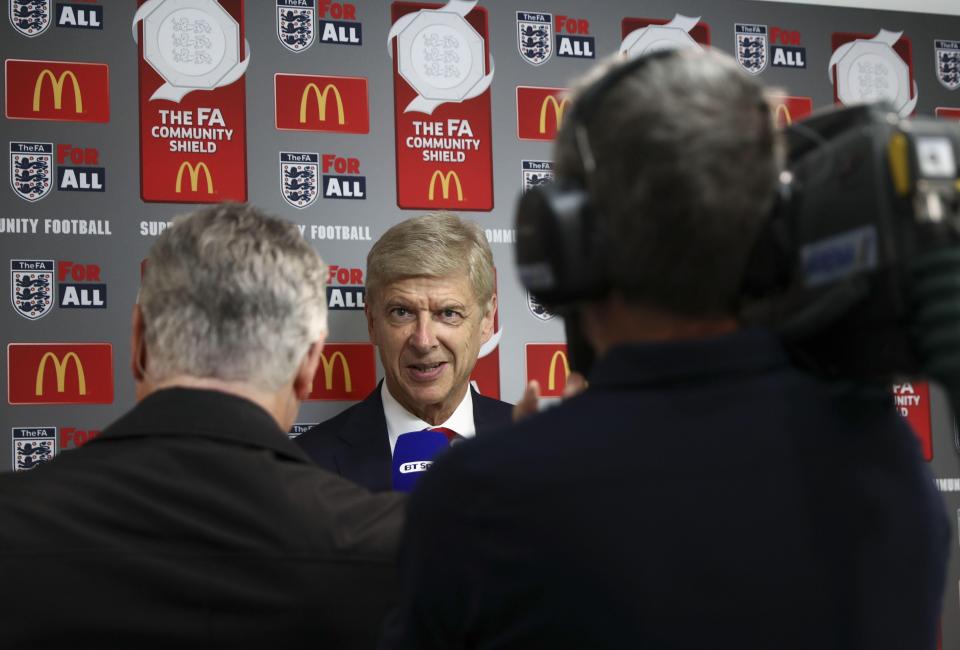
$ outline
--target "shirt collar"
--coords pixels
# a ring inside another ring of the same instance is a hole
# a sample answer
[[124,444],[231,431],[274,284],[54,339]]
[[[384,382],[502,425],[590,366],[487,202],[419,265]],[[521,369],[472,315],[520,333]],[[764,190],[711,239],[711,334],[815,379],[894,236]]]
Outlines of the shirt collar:
[[472,391],[468,388],[463,399],[448,419],[439,425],[432,425],[424,421],[408,411],[394,398],[388,389],[385,380],[381,387],[381,396],[386,422],[391,454],[393,453],[397,440],[401,434],[431,428],[435,426],[448,428],[465,438],[471,438],[475,436],[476,430],[473,411]]

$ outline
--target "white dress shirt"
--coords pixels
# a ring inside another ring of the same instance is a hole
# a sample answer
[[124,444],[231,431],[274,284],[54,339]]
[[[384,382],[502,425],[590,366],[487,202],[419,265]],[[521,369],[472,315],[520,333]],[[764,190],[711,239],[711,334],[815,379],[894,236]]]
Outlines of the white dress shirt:
[[391,454],[393,454],[397,440],[401,434],[430,428],[443,427],[453,430],[462,437],[471,438],[475,436],[476,430],[473,413],[473,404],[471,392],[469,386],[463,399],[448,419],[439,425],[431,425],[409,412],[393,397],[384,381],[381,388],[381,395],[386,422]]

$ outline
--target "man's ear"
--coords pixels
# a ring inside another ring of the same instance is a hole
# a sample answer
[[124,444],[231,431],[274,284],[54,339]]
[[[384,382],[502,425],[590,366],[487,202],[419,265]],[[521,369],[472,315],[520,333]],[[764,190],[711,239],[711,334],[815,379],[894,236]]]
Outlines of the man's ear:
[[294,392],[298,400],[302,401],[306,400],[309,396],[313,389],[313,383],[321,358],[323,347],[325,337],[322,337],[310,345],[307,352],[302,359],[298,367],[293,384]]
[[142,382],[146,376],[147,359],[147,353],[145,337],[145,325],[142,312],[139,304],[135,304],[133,308],[131,330],[131,367],[133,376],[136,382]]
[[[364,311],[366,317],[368,333],[368,338],[372,344],[377,345],[374,326],[374,316],[371,310],[371,306],[369,302],[365,302]],[[369,294],[367,294],[367,298],[369,299]]]
[[497,296],[494,292],[489,303],[487,311],[484,315],[481,322],[481,344],[485,343],[490,340],[490,339],[494,333],[494,328],[495,318],[498,306]]

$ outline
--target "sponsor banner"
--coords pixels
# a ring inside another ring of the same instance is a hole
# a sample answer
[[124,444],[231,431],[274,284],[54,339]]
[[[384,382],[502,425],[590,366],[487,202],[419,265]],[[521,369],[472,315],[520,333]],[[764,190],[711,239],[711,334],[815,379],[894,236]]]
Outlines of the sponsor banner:
[[99,151],[95,148],[83,147],[67,144],[57,144],[57,187],[59,191],[86,192],[104,192],[106,183],[105,167],[99,166],[100,162]]
[[12,470],[17,472],[31,470],[43,463],[48,462],[54,458],[58,449],[56,427],[13,427],[12,432]]
[[768,59],[768,34],[766,25],[736,23],[735,28],[735,52],[738,63],[749,73],[755,75],[759,74],[767,67]]
[[935,110],[935,115],[940,118],[960,120],[960,108],[938,107]]
[[275,123],[277,129],[365,134],[369,132],[369,111],[367,79],[362,77],[347,77],[275,73],[274,77],[275,97]]
[[318,9],[319,20],[317,29],[320,42],[327,44],[333,44],[357,46],[362,45],[362,24],[357,21],[356,6],[351,3],[332,2],[327,0],[318,0],[319,4]]
[[517,40],[518,50],[523,60],[532,65],[540,65],[549,60],[553,53],[553,22],[552,14],[548,13],[518,11],[516,15],[517,23]]
[[48,195],[52,188],[53,160],[53,143],[19,142],[10,142],[10,182],[13,190],[18,197],[29,202],[34,202],[42,199]]
[[893,384],[894,401],[898,413],[907,420],[917,437],[920,443],[924,459],[929,462],[933,457],[932,442],[931,413],[929,393],[929,385],[925,382]]
[[55,61],[6,59],[5,64],[5,97],[6,117],[12,119],[67,121],[104,123],[110,120],[109,89],[109,68],[107,64]]
[[322,179],[323,187],[323,197],[329,199],[366,199],[366,177],[360,174],[360,159],[349,157],[343,157],[333,154],[323,154],[322,161],[323,175]]
[[359,401],[367,397],[377,384],[375,354],[374,345],[366,343],[326,343],[321,354],[321,360],[313,384],[313,389],[307,400]]
[[936,64],[936,73],[939,82],[949,90],[956,90],[960,85],[960,41],[954,40],[938,40],[934,41]]
[[394,92],[397,183],[397,205],[404,209],[441,209],[488,211],[493,209],[493,171],[490,90],[494,66],[489,50],[488,18],[486,9],[467,2],[452,0],[447,5],[395,2],[391,5],[392,26],[388,36],[389,50],[394,62]]
[[372,242],[371,230],[369,226],[360,226],[305,224],[298,224],[298,228],[302,236],[307,239],[314,240],[345,241],[361,241]]
[[918,98],[918,87],[914,77],[911,41],[900,31],[894,32],[882,29],[876,35],[834,32],[831,36],[832,53],[828,65],[828,77],[833,85],[835,103],[847,105],[884,101],[889,102],[903,118],[914,113]]
[[112,345],[105,343],[10,343],[7,348],[8,403],[13,404],[76,404],[91,403],[108,404],[114,402]]
[[58,2],[56,6],[56,26],[64,28],[103,30],[103,6],[86,3],[66,3]]
[[769,37],[771,53],[771,65],[775,67],[794,68],[806,68],[806,49],[800,46],[801,40],[800,31],[783,29],[779,27],[771,27]]
[[28,37],[35,37],[44,33],[49,27],[51,23],[51,0],[8,0],[8,14],[11,25],[19,34]]
[[812,98],[806,97],[779,95],[770,95],[772,109],[774,112],[775,120],[778,127],[783,128],[790,125],[795,121],[801,120],[807,117],[813,110],[813,103]]
[[60,450],[79,448],[91,440],[100,435],[101,431],[92,429],[81,429],[74,427],[60,427],[59,444]]
[[365,289],[363,277],[363,269],[344,267],[331,264],[328,271],[327,291],[328,310],[363,310],[365,306]]
[[621,38],[620,52],[630,57],[638,56],[649,51],[688,48],[699,49],[703,46],[710,45],[711,38],[709,25],[700,21],[700,17],[691,17],[677,14],[671,19],[624,17],[621,22]]
[[138,44],[140,121],[141,199],[151,202],[214,203],[229,200],[244,202],[247,197],[246,133],[245,116],[245,71],[250,59],[249,47],[244,37],[243,1],[234,0],[139,0],[140,6],[133,20],[134,34]]
[[283,46],[292,52],[299,53],[310,47],[316,41],[316,17],[315,0],[277,0],[277,36]]
[[101,282],[101,267],[96,264],[84,264],[60,260],[57,264],[58,294],[58,307],[64,309],[105,309],[107,305],[107,285]]
[[315,153],[295,152],[279,152],[280,185],[282,194],[285,201],[294,208],[303,209],[314,203],[318,196],[319,154]]
[[568,88],[522,86],[517,86],[516,91],[517,115],[517,135],[520,140],[553,140],[559,129],[566,111],[569,105],[569,100],[566,96]]
[[534,160],[522,160],[522,191],[525,192],[532,188],[543,184],[553,180],[554,175],[552,161]]
[[21,316],[30,320],[37,320],[50,312],[53,306],[53,294],[54,262],[50,260],[33,260],[13,259],[11,263],[11,303],[15,311]]
[[590,29],[588,19],[576,18],[558,14],[555,18],[554,24],[555,30],[556,52],[558,57],[579,58],[591,59],[595,58],[595,38],[589,34]]
[[538,381],[542,397],[557,397],[561,396],[570,372],[569,362],[566,344],[554,343],[527,343],[526,348],[526,361],[527,383],[532,380]]

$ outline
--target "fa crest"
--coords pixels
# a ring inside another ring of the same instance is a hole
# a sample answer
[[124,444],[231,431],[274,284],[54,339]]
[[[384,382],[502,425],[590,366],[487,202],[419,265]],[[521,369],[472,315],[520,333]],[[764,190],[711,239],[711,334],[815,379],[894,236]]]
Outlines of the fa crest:
[[57,445],[56,432],[56,427],[39,427],[27,428],[20,427],[12,429],[13,461],[13,471],[25,471],[30,470],[45,462],[52,460],[56,454]]
[[551,312],[543,305],[529,292],[527,292],[527,302],[530,312],[537,318],[543,321],[547,321],[553,318],[554,314]]
[[37,320],[49,313],[53,305],[53,294],[54,262],[50,260],[11,260],[11,302],[17,313],[29,320]]
[[28,37],[34,37],[43,34],[49,27],[51,23],[51,0],[9,0],[9,17],[11,24],[17,32]]
[[52,189],[53,147],[52,143],[34,143],[10,142],[11,155],[10,172],[11,185],[17,195],[26,201],[35,202],[45,197]]
[[517,12],[518,44],[518,49],[523,59],[533,65],[540,65],[548,61],[553,52],[553,14],[525,12]]
[[277,0],[277,36],[283,46],[289,50],[298,53],[303,51],[310,47],[315,41],[315,25],[316,21],[314,0],[303,1]]
[[949,90],[956,90],[960,85],[960,41],[940,40],[935,40],[935,49],[937,77],[940,83]]
[[551,161],[522,160],[522,189],[524,193],[530,189],[551,181],[554,177],[552,163]]
[[751,74],[760,74],[767,66],[767,50],[768,44],[767,29],[766,25],[744,24],[735,24],[736,46],[736,59],[744,69]]
[[315,153],[280,152],[280,172],[281,190],[284,200],[290,205],[298,209],[303,209],[314,203],[318,196],[318,189],[319,155]]

